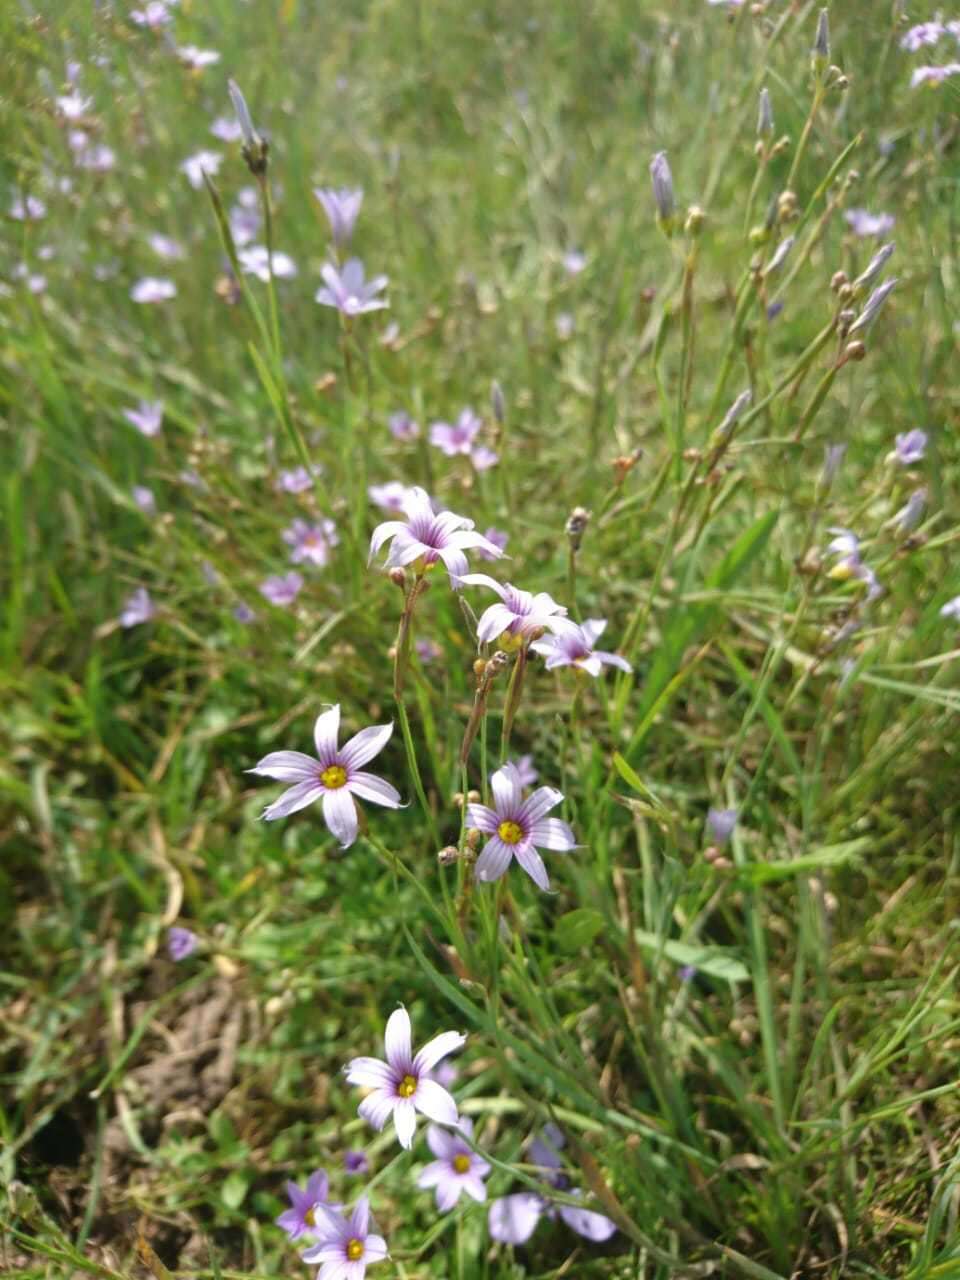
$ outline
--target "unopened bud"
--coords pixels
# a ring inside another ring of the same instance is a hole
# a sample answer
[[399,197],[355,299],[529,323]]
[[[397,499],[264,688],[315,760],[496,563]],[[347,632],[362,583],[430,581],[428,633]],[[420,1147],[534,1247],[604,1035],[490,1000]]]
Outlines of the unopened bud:
[[843,270],[838,270],[831,278],[830,287],[833,292],[838,292],[842,286],[848,283],[848,278],[846,274]]
[[728,410],[724,418],[712,435],[710,443],[715,448],[724,442],[735,424],[752,401],[752,391],[748,389],[740,394]]
[[889,242],[881,247],[873,256],[865,269],[853,282],[852,287],[855,295],[863,292],[881,272],[884,266],[894,251],[895,246],[894,242]]
[[478,681],[482,679],[486,672],[487,662],[484,658],[479,658],[474,661],[473,668],[474,674]]
[[868,329],[884,305],[887,298],[898,282],[898,278],[894,277],[880,286],[872,293],[864,306],[860,315],[851,327],[850,332],[851,334]]
[[686,234],[694,237],[698,235],[706,218],[706,213],[699,205],[693,205],[689,208],[684,228]]
[[822,8],[819,14],[813,51],[815,62],[823,66],[829,62],[830,54],[830,41],[828,12],[827,8]]
[[672,233],[675,214],[675,196],[672,175],[665,151],[661,151],[654,156],[650,165],[650,172],[654,198],[657,210],[657,221],[663,231],[668,235]]
[[578,506],[570,513],[565,524],[565,531],[573,551],[579,551],[583,537],[592,514],[584,508]]
[[388,577],[391,582],[396,586],[405,590],[406,586],[406,571],[401,567],[395,567],[389,570]]
[[495,421],[502,426],[505,422],[506,414],[506,405],[503,391],[498,381],[494,380],[491,385],[491,407]]
[[268,163],[268,144],[256,133],[244,96],[235,81],[231,77],[228,81],[228,90],[241,130],[243,140],[242,153],[249,169],[254,176],[261,178],[266,174]]
[[839,312],[837,319],[837,329],[841,336],[845,336],[849,330],[857,314],[854,309],[846,308]]
[[778,246],[769,262],[762,272],[762,276],[764,279],[778,270],[783,264],[793,247],[795,242],[795,236],[788,236]]
[[761,137],[766,134],[772,134],[774,130],[774,120],[771,100],[768,88],[764,87],[760,90],[759,102],[757,132]]

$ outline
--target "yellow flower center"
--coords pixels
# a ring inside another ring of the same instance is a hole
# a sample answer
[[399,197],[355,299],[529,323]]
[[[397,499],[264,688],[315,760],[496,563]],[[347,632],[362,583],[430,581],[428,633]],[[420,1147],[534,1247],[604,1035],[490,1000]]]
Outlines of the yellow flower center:
[[464,1174],[468,1172],[470,1168],[470,1156],[461,1153],[455,1156],[452,1163],[455,1171],[459,1174]]
[[332,790],[341,788],[347,783],[347,774],[345,769],[340,765],[330,765],[320,773],[320,780],[325,787]]
[[351,1238],[347,1244],[346,1249],[347,1258],[351,1261],[359,1261],[363,1256],[364,1250],[364,1246],[363,1242],[356,1238]]
[[499,825],[497,829],[497,833],[500,839],[505,843],[512,846],[521,842],[523,838],[523,831],[519,824],[511,820],[504,820]]
[[509,630],[503,632],[498,639],[497,646],[500,650],[509,653],[517,651],[522,647],[525,641],[525,637],[520,634],[513,634]]
[[306,1225],[312,1228],[316,1226],[316,1220],[313,1206],[304,1214],[304,1221]]
[[398,1094],[403,1098],[410,1098],[416,1091],[418,1083],[417,1079],[411,1074],[406,1074],[402,1079],[398,1087]]

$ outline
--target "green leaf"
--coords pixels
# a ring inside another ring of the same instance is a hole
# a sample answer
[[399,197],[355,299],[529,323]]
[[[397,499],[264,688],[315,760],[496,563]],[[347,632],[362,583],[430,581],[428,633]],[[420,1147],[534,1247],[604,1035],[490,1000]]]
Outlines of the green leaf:
[[862,854],[875,842],[869,837],[862,837],[854,840],[823,847],[788,861],[747,863],[738,865],[737,876],[754,886],[787,879],[794,876],[847,865],[859,864]]
[[731,949],[682,943],[678,941],[662,938],[643,930],[635,930],[635,939],[640,946],[664,956],[678,965],[690,966],[707,975],[731,982],[745,982],[750,980],[750,974],[743,962],[734,955]]
[[232,1210],[238,1209],[245,1198],[250,1184],[250,1178],[248,1172],[241,1170],[233,1170],[226,1177],[221,1188],[221,1198],[226,1207]]
[[556,926],[558,946],[565,952],[574,952],[587,945],[605,928],[605,920],[601,912],[588,908],[579,908],[566,913],[558,919]]

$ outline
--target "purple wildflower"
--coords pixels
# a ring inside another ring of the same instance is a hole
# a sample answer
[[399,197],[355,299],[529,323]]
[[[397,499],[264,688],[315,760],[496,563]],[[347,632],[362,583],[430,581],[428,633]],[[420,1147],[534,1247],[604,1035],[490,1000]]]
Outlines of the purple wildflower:
[[446,456],[469,455],[473,447],[474,440],[482,425],[481,419],[474,414],[471,408],[467,407],[461,411],[456,423],[452,425],[446,422],[440,421],[431,424],[429,436],[430,443],[441,450]]
[[55,97],[54,102],[58,112],[66,120],[79,120],[88,113],[93,105],[92,99],[84,96],[76,91],[68,94]]
[[236,620],[242,624],[249,624],[255,620],[256,615],[252,608],[245,602],[239,601],[233,610],[233,615]]
[[960,73],[960,62],[952,62],[939,66],[924,66],[916,68],[911,77],[911,88],[915,88],[922,84],[927,83],[934,85],[942,84],[946,80]]
[[526,754],[509,763],[513,764],[519,778],[522,787],[532,787],[536,782],[539,775],[533,764],[533,758],[531,754]]
[[303,576],[294,570],[284,575],[271,575],[261,583],[259,588],[262,595],[272,604],[283,607],[290,605],[295,599],[303,585]]
[[675,198],[672,174],[665,151],[661,151],[655,154],[650,164],[650,172],[654,198],[657,210],[658,221],[666,227],[671,225],[675,212]]
[[388,286],[388,276],[379,275],[366,282],[363,264],[358,258],[349,258],[340,271],[331,264],[325,264],[321,273],[326,285],[316,293],[316,301],[326,306],[334,307],[347,316],[353,316],[388,307],[388,301],[377,296]]
[[157,256],[167,260],[181,260],[186,255],[183,247],[176,239],[161,233],[152,233],[147,239],[149,246]]
[[437,660],[442,654],[442,649],[431,639],[423,637],[416,640],[414,646],[419,661],[423,664],[428,664]]
[[402,567],[422,559],[424,569],[442,559],[454,590],[469,567],[465,551],[472,548],[484,549],[496,559],[502,554],[501,549],[474,530],[473,521],[451,512],[434,514],[429,496],[422,488],[414,487],[403,507],[407,522],[393,520],[379,524],[372,534],[368,563],[387,541],[393,541],[385,564],[385,568]]
[[180,46],[177,52],[178,58],[191,70],[199,71],[210,65],[214,65],[220,61],[221,55],[218,51],[202,49],[194,45]]
[[945,31],[944,25],[938,21],[928,21],[913,26],[902,37],[900,43],[901,48],[909,52],[916,52],[925,46],[935,46]]
[[927,500],[927,488],[920,488],[911,495],[907,502],[891,519],[889,523],[894,527],[899,534],[905,534],[910,532],[920,523]]
[[887,455],[887,461],[898,463],[904,466],[909,466],[921,461],[924,457],[928,440],[927,433],[920,429],[913,429],[906,433],[897,433],[894,450]]
[[130,292],[130,297],[134,302],[144,304],[151,304],[169,300],[176,296],[177,292],[176,286],[171,280],[153,277],[145,277],[135,283]]
[[[531,1192],[524,1192],[504,1197],[491,1203],[487,1224],[494,1240],[515,1245],[523,1244],[530,1238],[541,1217],[554,1218],[558,1216],[576,1233],[596,1243],[607,1241],[617,1230],[615,1222],[603,1215],[590,1210],[565,1205],[552,1205],[548,1198]],[[529,1151],[530,1161],[537,1166],[544,1179],[553,1189],[577,1196],[580,1191],[571,1189],[569,1180],[562,1170],[562,1162],[558,1152],[564,1145],[563,1135],[555,1125],[546,1125],[541,1135],[530,1143]]]
[[343,1156],[344,1171],[349,1175],[357,1175],[366,1174],[370,1167],[369,1160],[365,1152],[358,1150],[347,1150]]
[[471,463],[478,472],[486,471],[499,463],[499,455],[487,446],[481,444],[473,448],[470,452]]
[[272,266],[272,276],[277,279],[294,278],[297,274],[297,268],[293,259],[285,253],[275,250],[271,254],[265,245],[251,245],[238,250],[237,258],[244,274],[252,274],[265,283],[270,282]]
[[321,568],[328,563],[331,548],[339,543],[335,525],[332,520],[325,518],[318,523],[310,524],[301,519],[295,519],[290,527],[282,533],[283,540],[292,548],[290,558],[292,563],[297,564],[307,561]]
[[472,1136],[473,1126],[469,1119],[461,1117],[457,1130],[450,1132],[430,1124],[426,1132],[427,1142],[436,1159],[424,1168],[417,1179],[417,1186],[422,1189],[435,1188],[436,1205],[439,1212],[448,1212],[454,1208],[463,1192],[479,1203],[486,1200],[486,1189],[483,1179],[489,1175],[491,1166],[474,1152],[461,1135]]
[[406,1149],[411,1148],[415,1131],[417,1110],[436,1123],[451,1126],[459,1124],[456,1104],[450,1093],[428,1075],[440,1060],[463,1046],[467,1037],[459,1032],[449,1031],[437,1035],[415,1054],[412,1050],[410,1020],[405,1008],[399,1007],[390,1016],[385,1031],[385,1061],[369,1057],[359,1057],[350,1061],[345,1068],[347,1082],[372,1090],[359,1104],[359,1114],[380,1132],[392,1114],[399,1143]]
[[[261,220],[256,193],[252,188],[242,188],[237,201],[231,208],[229,218],[231,233],[237,248],[249,245],[260,232]],[[253,196],[252,200],[248,198],[247,193]]]
[[[533,594],[508,584],[502,584],[482,572],[464,575],[460,580],[460,585],[480,585],[489,587],[498,594],[502,603],[489,606],[480,617],[477,628],[477,638],[483,644],[502,636],[510,643],[545,630],[557,632],[576,625],[567,619],[567,610],[544,592]],[[500,647],[509,647],[502,642]]]
[[708,810],[707,823],[711,831],[713,839],[718,845],[723,845],[730,839],[738,818],[738,812],[736,808],[726,809],[717,809],[712,807]]
[[562,261],[564,270],[570,277],[574,277],[579,274],[585,269],[587,262],[586,256],[581,251],[571,250],[564,254]]
[[276,1224],[285,1231],[290,1241],[294,1241],[306,1234],[312,1234],[316,1228],[314,1210],[319,1206],[328,1206],[329,1182],[325,1171],[319,1169],[311,1173],[303,1189],[296,1182],[288,1181],[286,1187],[291,1206],[275,1219]]
[[315,1209],[316,1225],[314,1231],[318,1241],[301,1256],[306,1263],[321,1263],[316,1280],[363,1280],[368,1266],[385,1259],[389,1254],[384,1238],[369,1231],[370,1219],[368,1198],[363,1197],[357,1203],[349,1219],[329,1207],[318,1205]]
[[[489,527],[485,532],[484,537],[502,552],[504,551],[508,542],[508,534],[493,527]],[[478,549],[478,554],[481,558],[488,561],[495,558],[488,552],[482,549]]]
[[854,578],[867,584],[868,590],[866,599],[869,603],[884,593],[873,569],[863,561],[860,551],[860,540],[851,530],[832,526],[828,531],[836,535],[827,546],[825,554],[839,556],[838,560],[829,571],[827,576],[834,580],[845,581]]
[[157,508],[155,497],[152,490],[144,486],[134,485],[132,489],[133,500],[138,508],[143,514],[152,516],[156,514]]
[[400,795],[392,785],[373,774],[362,771],[362,767],[380,753],[393,733],[393,723],[360,730],[341,749],[337,744],[340,716],[340,705],[334,705],[317,717],[314,728],[316,758],[294,750],[269,753],[247,772],[294,784],[263,811],[262,818],[271,821],[286,817],[321,799],[325,824],[344,849],[350,847],[358,836],[358,817],[354,796],[385,807],[396,809],[401,807]]
[[468,827],[478,829],[489,837],[476,863],[475,877],[482,882],[496,881],[506,872],[514,855],[524,870],[542,890],[549,890],[550,884],[546,868],[537,847],[563,852],[576,848],[576,841],[570,825],[559,819],[546,817],[547,813],[563,801],[562,793],[551,787],[540,787],[524,800],[520,775],[515,765],[507,763],[490,777],[494,808],[481,804],[468,804],[466,820]]
[[228,117],[218,117],[210,127],[210,132],[221,141],[229,143],[239,141],[243,135],[243,128],[238,120]]
[[313,487],[313,477],[321,473],[322,469],[319,465],[313,463],[309,470],[302,465],[290,470],[280,471],[275,487],[278,491],[294,494],[306,491]]
[[129,628],[152,620],[156,613],[156,608],[146,588],[139,587],[127,597],[119,617],[120,626]]
[[201,150],[188,157],[179,167],[193,188],[199,190],[204,186],[204,175],[215,176],[218,172],[223,160],[222,155],[208,150]]
[[396,439],[408,442],[418,438],[420,431],[419,425],[406,411],[400,411],[390,415],[388,419],[388,426],[391,433]]
[[954,597],[943,605],[940,610],[940,616],[954,619],[960,621],[960,595]]
[[198,938],[192,931],[183,927],[175,926],[169,929],[167,937],[167,948],[170,959],[175,962],[179,962],[188,957],[196,951],[198,946]]
[[379,485],[372,485],[368,487],[368,496],[373,503],[385,510],[399,513],[403,512],[405,503],[409,500],[413,490],[399,481],[392,481]]
[[145,436],[154,438],[160,431],[162,426],[164,405],[162,401],[151,401],[141,400],[136,409],[127,409],[123,411],[124,417]]
[[893,228],[895,224],[894,215],[887,213],[873,214],[862,208],[853,208],[845,212],[844,217],[854,234],[861,237],[880,236],[888,234]]
[[606,620],[589,619],[580,626],[572,625],[559,634],[532,642],[531,649],[545,657],[547,670],[552,670],[563,666],[572,665],[596,678],[601,674],[603,665],[613,665],[628,673],[632,671],[630,663],[620,655],[611,652],[596,650],[594,645],[607,626]]
[[166,0],[149,0],[142,10],[131,10],[129,17],[137,25],[153,29],[157,29],[172,22],[173,16]]
[[351,239],[363,199],[363,189],[350,189],[314,188],[314,194],[323,208],[329,222],[333,241],[338,249],[343,247]]
[[47,279],[45,275],[31,271],[27,263],[20,263],[15,266],[11,274],[13,279],[23,282],[30,293],[37,294],[43,293],[47,287]]
[[573,315],[568,312],[559,312],[555,319],[555,331],[558,339],[562,342],[568,341],[574,332],[575,322]]
[[46,216],[47,208],[44,202],[36,196],[28,195],[24,197],[14,197],[9,207],[9,217],[19,221],[33,221],[42,219]]
[[104,144],[96,144],[78,149],[74,157],[74,162],[78,167],[91,172],[107,172],[113,169],[116,163],[116,155],[112,148]]

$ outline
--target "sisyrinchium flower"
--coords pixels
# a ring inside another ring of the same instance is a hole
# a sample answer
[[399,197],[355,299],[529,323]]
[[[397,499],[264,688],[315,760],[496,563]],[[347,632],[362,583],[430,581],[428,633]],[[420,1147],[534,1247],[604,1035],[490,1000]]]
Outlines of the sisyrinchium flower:
[[535,594],[521,590],[509,584],[502,584],[483,572],[464,575],[460,580],[460,585],[480,585],[488,587],[499,595],[501,603],[489,606],[480,617],[477,628],[477,638],[483,644],[502,637],[500,647],[510,649],[523,639],[546,630],[556,632],[575,626],[567,617],[567,610],[544,592]]
[[310,1174],[304,1187],[300,1187],[297,1183],[288,1180],[286,1187],[291,1207],[279,1215],[274,1222],[286,1232],[290,1241],[294,1241],[308,1234],[313,1234],[316,1228],[315,1210],[319,1205],[339,1210],[340,1206],[329,1206],[329,1182],[326,1172],[319,1169]]
[[384,1237],[372,1232],[368,1199],[364,1197],[359,1200],[348,1218],[331,1207],[319,1205],[314,1210],[316,1225],[312,1231],[317,1241],[300,1256],[309,1264],[321,1264],[316,1280],[364,1280],[367,1266],[383,1260],[389,1255]]
[[324,822],[345,849],[353,845],[358,833],[358,816],[354,797],[393,809],[402,807],[399,793],[391,784],[373,774],[363,771],[362,767],[382,751],[393,731],[393,724],[369,727],[357,733],[340,748],[337,744],[341,709],[336,704],[318,716],[314,728],[316,758],[297,751],[281,751],[268,754],[247,772],[294,784],[264,810],[262,816],[267,822],[283,818],[321,799]]
[[311,524],[298,518],[282,534],[283,539],[291,548],[290,558],[292,563],[299,564],[307,561],[322,568],[328,562],[331,548],[337,545],[339,540],[334,522],[326,517],[317,523]]
[[883,590],[872,568],[866,564],[862,558],[859,537],[850,530],[838,527],[831,527],[828,531],[835,535],[825,550],[825,554],[838,556],[837,560],[826,576],[834,580],[845,581],[854,578],[865,583],[868,589],[866,600],[871,602],[883,594]]
[[314,194],[326,214],[330,227],[332,240],[338,249],[348,243],[352,237],[356,221],[360,211],[364,194],[361,188],[352,189],[314,188]]
[[594,677],[600,676],[604,665],[613,665],[628,673],[632,671],[630,663],[619,654],[595,649],[595,643],[607,626],[606,620],[588,619],[582,625],[565,628],[561,633],[543,638],[532,643],[530,648],[546,658],[545,667],[549,670],[571,665]]
[[387,275],[377,275],[367,282],[362,261],[356,258],[349,258],[340,271],[330,263],[325,264],[321,272],[325,284],[316,292],[316,301],[324,305],[336,308],[343,314],[350,317],[388,307],[388,300],[378,297],[389,283]]
[[383,484],[368,486],[368,496],[371,502],[385,510],[400,513],[404,511],[404,505],[412,494],[412,488],[398,481],[391,481]]
[[475,438],[482,427],[482,421],[469,406],[461,411],[454,424],[443,421],[434,422],[430,427],[429,438],[431,443],[447,456],[469,455],[474,445]]
[[[505,551],[509,538],[506,532],[499,530],[494,527],[489,527],[485,532],[484,537],[502,552]],[[490,561],[496,557],[482,548],[478,550],[478,556],[482,559]]]
[[468,804],[466,822],[468,827],[480,830],[488,839],[476,863],[476,878],[484,882],[496,881],[506,872],[513,857],[541,889],[548,891],[551,883],[537,846],[554,851],[565,852],[577,847],[573,832],[567,822],[545,816],[564,800],[562,793],[554,788],[540,787],[524,800],[522,778],[516,766],[508,762],[491,776],[493,808],[480,804]]
[[888,234],[893,228],[895,224],[895,219],[893,215],[887,213],[873,214],[862,208],[852,208],[845,212],[844,217],[854,234],[860,237],[880,236]]
[[[488,1215],[488,1225],[492,1238],[500,1242],[519,1246],[529,1239],[542,1217],[553,1218],[559,1216],[567,1226],[583,1237],[597,1243],[603,1243],[617,1231],[616,1224],[604,1215],[587,1209],[551,1203],[548,1193],[541,1195],[531,1192],[521,1192],[492,1201]],[[545,1182],[553,1189],[577,1196],[580,1192],[571,1188],[570,1181],[562,1169],[562,1162],[558,1153],[566,1140],[555,1125],[547,1125],[540,1136],[532,1140],[529,1146],[530,1162],[536,1165]]]
[[265,245],[250,245],[238,250],[237,257],[244,274],[251,274],[263,282],[268,284],[272,274],[275,279],[286,279],[295,277],[297,273],[296,263],[290,256],[283,252],[275,250],[271,254]]
[[145,486],[134,485],[131,490],[134,502],[140,511],[144,514],[150,516],[155,515],[157,511],[157,506],[155,496],[152,490]]
[[399,411],[389,415],[388,422],[388,427],[391,433],[396,439],[407,442],[415,440],[420,434],[420,426],[406,411]]
[[134,302],[142,304],[153,304],[169,300],[177,295],[177,289],[174,282],[164,278],[144,277],[135,283],[130,290],[130,297]]
[[259,589],[262,595],[271,603],[280,607],[285,607],[293,603],[303,586],[304,580],[301,574],[295,571],[291,571],[285,575],[272,575],[261,583]]
[[960,74],[960,62],[951,62],[938,66],[922,66],[915,69],[911,77],[911,88],[915,88],[922,84],[940,85],[948,79]]
[[921,461],[924,457],[928,439],[927,433],[920,429],[913,429],[908,432],[896,434],[895,447],[887,456],[886,461],[899,464],[905,466],[909,466]]
[[369,1171],[370,1165],[368,1157],[362,1150],[350,1149],[343,1153],[343,1164],[345,1173],[352,1176],[365,1174]]
[[136,409],[127,409],[123,411],[124,417],[143,435],[149,437],[156,436],[160,431],[162,426],[164,405],[162,401],[151,401],[141,400]]
[[708,811],[707,820],[713,839],[717,844],[722,845],[726,843],[732,834],[738,818],[738,810],[734,808],[730,809],[718,809],[711,807]]
[[533,764],[533,758],[531,754],[525,754],[511,761],[516,769],[520,782],[523,787],[532,787],[536,782],[539,775],[537,770]]
[[448,1212],[455,1207],[463,1192],[479,1203],[486,1199],[486,1188],[483,1180],[490,1174],[491,1166],[473,1151],[462,1135],[472,1137],[473,1128],[471,1120],[461,1117],[456,1130],[448,1131],[430,1124],[426,1132],[427,1143],[436,1159],[425,1167],[417,1178],[417,1185],[422,1189],[435,1188],[436,1208],[441,1212]]
[[318,464],[312,464],[309,470],[302,465],[290,470],[284,470],[279,473],[275,486],[278,491],[294,494],[303,492],[312,488],[314,483],[313,477],[321,473],[322,469]]
[[436,1123],[451,1126],[459,1124],[456,1104],[451,1094],[429,1075],[439,1061],[463,1046],[467,1038],[462,1033],[450,1031],[437,1035],[415,1054],[412,1049],[410,1018],[405,1009],[401,1006],[392,1013],[386,1025],[384,1042],[386,1062],[368,1056],[352,1059],[345,1067],[347,1082],[371,1090],[359,1105],[359,1114],[380,1132],[392,1115],[398,1140],[404,1148],[411,1149],[416,1127],[416,1115],[418,1111]]
[[151,233],[147,238],[147,243],[156,255],[167,260],[182,260],[185,256],[185,251],[182,245],[174,238],[162,233]]
[[909,52],[916,52],[925,46],[935,46],[945,33],[945,27],[941,21],[926,21],[918,24],[910,28],[902,37],[900,43],[901,48]]
[[475,548],[487,551],[492,558],[499,558],[503,553],[499,548],[474,529],[474,521],[447,511],[435,515],[429,496],[422,488],[413,487],[402,508],[408,521],[387,520],[376,527],[372,535],[368,563],[387,541],[392,543],[384,568],[402,567],[420,561],[425,569],[441,560],[445,566],[454,590],[469,567],[465,551]]
[[9,217],[19,221],[29,221],[40,220],[46,216],[47,208],[44,202],[38,197],[31,195],[24,197],[14,197],[9,208]]
[[140,586],[127,598],[119,617],[120,624],[126,629],[152,620],[156,613],[156,608],[146,588]]
[[168,931],[167,940],[167,948],[171,961],[179,962],[188,957],[196,951],[198,946],[198,938],[192,931],[181,926],[174,926]]
[[650,173],[658,220],[665,229],[670,229],[676,210],[673,179],[666,152],[662,151],[655,154],[650,164]]
[[948,618],[952,618],[960,621],[960,595],[954,597],[943,605],[940,610],[940,616]]
[[205,175],[212,177],[217,174],[223,160],[222,155],[208,150],[201,150],[190,156],[181,164],[180,168],[193,188],[199,190],[203,188]]

